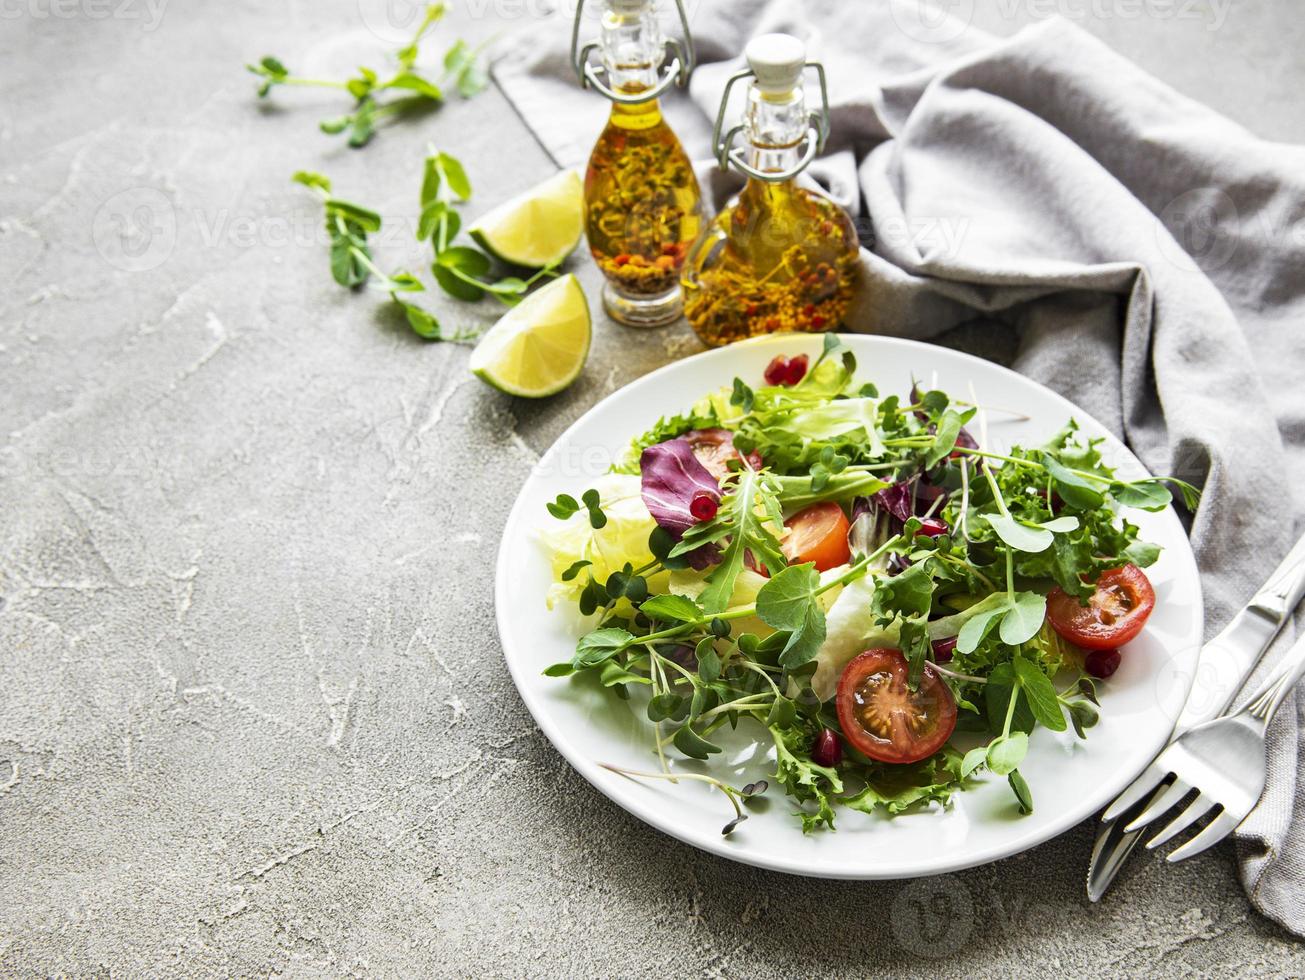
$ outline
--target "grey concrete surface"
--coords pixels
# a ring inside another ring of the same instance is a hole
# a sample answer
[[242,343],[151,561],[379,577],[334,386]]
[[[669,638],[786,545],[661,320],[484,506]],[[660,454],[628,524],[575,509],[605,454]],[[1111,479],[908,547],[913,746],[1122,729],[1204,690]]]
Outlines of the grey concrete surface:
[[[241,62],[272,51],[298,69],[346,69],[378,42],[363,26],[384,4],[170,0],[11,0],[0,7],[0,974],[503,976],[1114,975],[1302,975],[1305,950],[1249,909],[1226,846],[1173,869],[1138,859],[1101,907],[1085,903],[1082,882],[1091,835],[1086,825],[1022,856],[954,876],[915,883],[828,883],[765,873],[697,853],[630,818],[574,775],[532,724],[504,669],[493,623],[491,564],[507,509],[533,462],[572,419],[606,393],[696,346],[683,326],[641,335],[599,322],[591,364],[573,389],[539,405],[505,399],[468,376],[466,348],[421,343],[372,295],[351,295],[330,283],[315,201],[287,177],[302,166],[330,173],[341,193],[379,207],[396,230],[377,249],[386,263],[418,262],[409,233],[423,145],[432,140],[464,158],[483,207],[546,175],[548,162],[497,90],[389,128],[364,152],[351,152],[314,128],[339,102],[329,93],[295,90],[259,106]],[[1003,34],[1047,12],[1065,12],[1177,87],[1271,138],[1305,141],[1303,31],[1293,4],[990,1],[974,5],[975,22]],[[470,1],[436,36],[477,38],[523,25],[519,4]],[[436,300],[446,319],[488,319],[494,311]],[[596,296],[594,269],[578,259],[576,269]]]

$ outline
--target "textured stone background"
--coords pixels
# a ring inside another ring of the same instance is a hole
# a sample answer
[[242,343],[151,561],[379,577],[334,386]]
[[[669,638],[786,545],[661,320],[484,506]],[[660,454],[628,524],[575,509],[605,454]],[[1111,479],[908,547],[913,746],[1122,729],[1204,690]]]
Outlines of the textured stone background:
[[[1229,845],[1173,869],[1138,859],[1103,906],[1088,906],[1081,886],[1092,834],[1086,825],[1023,856],[952,877],[905,884],[823,883],[765,873],[700,854],[637,823],[576,778],[537,731],[508,681],[493,627],[491,565],[504,515],[533,461],[582,409],[650,368],[697,348],[684,327],[642,335],[599,322],[591,365],[571,391],[541,405],[511,401],[469,378],[464,348],[418,342],[375,296],[349,294],[330,283],[315,201],[287,179],[300,166],[329,172],[341,193],[379,207],[395,228],[378,249],[387,263],[417,262],[410,227],[422,147],[431,139],[464,158],[483,207],[546,175],[550,164],[497,91],[387,130],[364,152],[351,152],[314,128],[339,102],[329,93],[287,90],[260,106],[240,62],[273,51],[297,69],[344,70],[378,48],[355,4],[107,0],[7,0],[0,12],[0,975],[332,974],[785,976],[888,971],[908,976],[1054,974],[1301,975],[1305,950],[1251,911],[1237,884]],[[1001,34],[1049,12],[1065,12],[1169,82],[1269,137],[1305,142],[1301,19],[1288,3],[995,0],[978,4],[974,21]],[[467,2],[440,35],[476,38],[529,23],[512,0]],[[448,319],[490,317],[492,311],[441,303]],[[383,27],[381,2],[360,10]],[[587,259],[576,270],[596,290]]]

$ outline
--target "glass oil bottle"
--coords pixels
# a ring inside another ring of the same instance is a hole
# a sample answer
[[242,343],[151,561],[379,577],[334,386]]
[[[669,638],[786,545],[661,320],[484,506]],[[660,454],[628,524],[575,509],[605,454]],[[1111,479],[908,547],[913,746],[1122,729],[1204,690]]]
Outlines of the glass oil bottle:
[[[842,321],[857,283],[859,243],[853,223],[843,208],[824,196],[796,185],[796,178],[822,149],[828,132],[828,101],[823,68],[807,61],[804,43],[789,35],[769,34],[752,39],[745,52],[749,67],[729,79],[715,124],[714,141],[721,168],[731,165],[749,177],[745,188],[710,224],[688,254],[682,276],[685,314],[700,339],[711,347],[750,337],[786,331],[816,332],[834,330]],[[744,121],[721,136],[732,85],[750,77]],[[808,112],[802,78],[808,68],[817,73],[822,102],[819,112]],[[741,133],[746,145],[732,145]]]
[[[594,88],[613,102],[610,117],[590,156],[585,178],[585,230],[591,252],[606,279],[603,295],[605,309],[614,320],[630,326],[653,327],[675,321],[683,311],[679,280],[687,252],[701,230],[703,216],[700,189],[687,154],[663,118],[658,99],[673,83],[686,84],[693,67],[692,41],[682,0],[676,1],[685,40],[665,40],[657,19],[654,0],[605,0],[599,39],[577,48],[584,0],[579,0],[572,40],[572,60],[583,85]],[[595,48],[600,56],[596,64],[589,57]],[[662,72],[669,51],[671,61]]]

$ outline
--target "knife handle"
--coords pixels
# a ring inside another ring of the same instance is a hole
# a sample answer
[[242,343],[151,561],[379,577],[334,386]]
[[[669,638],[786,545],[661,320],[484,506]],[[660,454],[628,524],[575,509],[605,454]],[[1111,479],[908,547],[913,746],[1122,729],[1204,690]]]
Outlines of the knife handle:
[[1305,592],[1305,536],[1301,537],[1247,605],[1237,613],[1220,634],[1202,647],[1196,668],[1196,675],[1176,723],[1174,735],[1219,716],[1230,706]]
[[1284,622],[1305,594],[1305,534],[1297,542],[1266,583],[1250,602],[1249,607],[1279,623]]

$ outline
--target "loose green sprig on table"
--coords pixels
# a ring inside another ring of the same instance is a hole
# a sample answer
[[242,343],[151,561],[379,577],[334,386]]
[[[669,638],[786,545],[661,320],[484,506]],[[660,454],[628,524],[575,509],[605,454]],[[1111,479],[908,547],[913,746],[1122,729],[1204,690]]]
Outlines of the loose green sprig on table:
[[[269,55],[245,67],[260,79],[258,96],[265,99],[278,86],[326,87],[347,91],[356,101],[352,112],[322,121],[319,125],[324,134],[346,134],[349,145],[356,148],[366,145],[375,134],[377,123],[388,115],[441,104],[444,100],[442,85],[451,82],[462,98],[471,98],[486,86],[487,78],[480,61],[481,48],[471,48],[463,40],[454,41],[442,58],[443,72],[438,80],[431,80],[419,70],[417,63],[421,45],[429,30],[447,13],[446,3],[427,5],[423,18],[410,41],[397,51],[395,69],[385,76],[370,68],[360,67],[356,76],[343,80],[316,79],[294,75],[279,58]],[[379,98],[384,92],[398,96],[386,102]]]
[[411,329],[424,339],[467,343],[480,336],[477,330],[443,328],[434,315],[400,295],[426,290],[424,284],[409,272],[400,271],[389,275],[376,265],[367,240],[368,233],[377,233],[382,227],[382,217],[373,210],[333,196],[331,181],[321,174],[300,170],[291,179],[315,191],[324,206],[326,227],[331,243],[330,251],[332,276],[337,283],[353,290],[370,284],[389,293],[392,299],[404,312]]
[[[1121,479],[1102,459],[1097,441],[1082,439],[1073,423],[1042,448],[995,453],[962,436],[977,407],[953,402],[940,390],[916,394],[906,401],[854,381],[855,361],[831,334],[821,357],[797,386],[751,387],[741,379],[639,437],[616,472],[639,473],[639,452],[695,429],[727,428],[740,455],[759,454],[763,469],[739,459],[724,479],[716,517],[691,526],[678,541],[658,526],[646,543],[653,560],[599,574],[588,558],[572,563],[560,578],[579,584],[580,612],[593,619],[571,659],[546,669],[548,676],[590,675],[620,698],[644,689],[661,779],[684,778],[667,766],[668,751],[703,761],[721,752],[712,733],[747,720],[759,725],[777,755],[775,779],[795,801],[805,830],[834,826],[836,807],[895,813],[931,801],[943,802],[983,771],[1005,778],[1022,813],[1033,810],[1033,792],[1019,770],[1035,725],[1084,737],[1098,718],[1095,689],[1073,649],[1045,623],[1046,593],[1054,585],[1083,596],[1101,571],[1128,562],[1144,567],[1155,562],[1159,549],[1138,539],[1138,528],[1119,516],[1120,506],[1164,509],[1174,486],[1192,508],[1198,491],[1174,478]],[[869,760],[850,747],[834,766],[821,765],[811,757],[815,738],[838,724],[832,700],[815,691],[830,623],[826,605],[844,592],[868,605],[873,644],[902,650],[914,688],[927,664],[947,683],[959,708],[957,732],[979,744],[963,753],[949,744],[916,764],[892,765]],[[947,524],[945,533],[925,535],[915,507],[894,533],[884,514],[861,516],[852,527],[857,543],[848,566],[819,575],[811,564],[786,565],[778,537],[783,518],[818,501],[851,501],[905,488],[936,494],[933,513]],[[696,590],[652,588],[708,546],[717,550]],[[738,600],[735,591],[746,563],[770,572],[752,599]],[[605,526],[601,500],[592,489],[583,498],[592,528]],[[554,518],[569,520],[582,506],[565,494],[548,507]],[[694,776],[716,785],[736,806],[747,795],[709,776]],[[953,657],[939,664],[932,643],[955,638]]]
[[473,246],[453,244],[462,224],[455,204],[467,202],[472,192],[471,184],[461,163],[451,156],[432,147],[424,163],[424,172],[420,198],[421,214],[416,231],[417,239],[431,241],[435,257],[432,272],[437,282],[446,293],[464,301],[476,302],[488,294],[509,306],[517,304],[536,282],[557,275],[557,265],[545,266],[526,279],[511,275],[487,279],[495,263],[489,256]]
[[[495,264],[488,255],[470,246],[452,244],[461,229],[461,218],[456,206],[470,199],[472,188],[462,163],[450,155],[431,146],[423,163],[419,218],[415,229],[419,240],[430,240],[436,256],[431,272],[443,291],[460,300],[473,303],[490,294],[506,305],[516,305],[539,280],[557,275],[557,265],[547,266],[525,279],[510,274],[495,278],[488,275]],[[375,262],[367,237],[382,230],[382,216],[374,210],[334,196],[330,179],[312,171],[298,171],[292,179],[315,192],[324,205],[326,228],[330,237],[331,272],[336,283],[355,290],[367,285],[386,291],[403,312],[412,330],[424,339],[465,343],[479,338],[480,330],[469,328],[444,329],[434,314],[405,297],[409,294],[426,290],[421,280],[406,271],[386,273]]]

